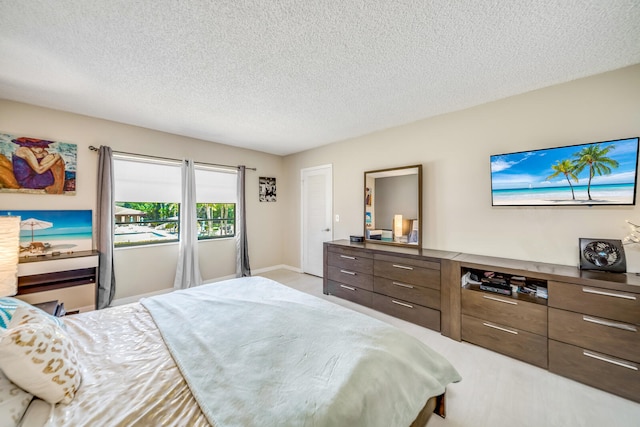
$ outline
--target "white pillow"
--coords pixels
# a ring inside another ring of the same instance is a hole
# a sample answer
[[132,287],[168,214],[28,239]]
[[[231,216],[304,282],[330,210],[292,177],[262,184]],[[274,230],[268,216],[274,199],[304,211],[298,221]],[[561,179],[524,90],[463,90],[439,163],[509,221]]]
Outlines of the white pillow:
[[1,370],[0,373],[0,425],[3,427],[14,427],[18,425],[28,407],[33,397],[33,395],[23,390],[7,378]]
[[8,328],[0,340],[0,367],[8,378],[24,390],[52,404],[60,402],[65,403],[70,403],[81,383],[81,377],[76,352],[72,342],[64,330],[44,313],[32,307],[17,307]]

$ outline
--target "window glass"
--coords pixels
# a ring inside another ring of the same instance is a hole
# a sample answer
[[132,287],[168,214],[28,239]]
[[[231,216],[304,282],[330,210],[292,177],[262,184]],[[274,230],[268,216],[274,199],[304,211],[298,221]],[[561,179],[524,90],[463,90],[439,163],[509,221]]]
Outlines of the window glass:
[[181,189],[180,191],[181,171],[179,162],[159,161],[134,157],[124,157],[120,158],[114,156],[114,172],[115,218],[114,247],[134,246],[157,243],[176,242],[179,238],[178,218],[179,220]]
[[236,171],[202,166],[196,166],[195,174],[198,224],[199,228],[198,239],[210,239],[235,236],[235,216],[237,175]]
[[132,246],[148,244],[174,242],[179,240],[179,203],[149,202],[125,202],[117,201],[115,208],[115,218],[114,247]]
[[[125,157],[127,158],[114,158],[115,204],[115,220],[114,247],[121,247],[160,243],[174,242],[179,240],[180,190],[181,175],[179,162],[167,162]],[[195,171],[198,227],[198,240],[235,237],[236,180],[237,176],[234,171],[198,166]]]
[[225,237],[231,237],[235,236],[235,203],[197,203],[198,228],[198,239],[209,239]]

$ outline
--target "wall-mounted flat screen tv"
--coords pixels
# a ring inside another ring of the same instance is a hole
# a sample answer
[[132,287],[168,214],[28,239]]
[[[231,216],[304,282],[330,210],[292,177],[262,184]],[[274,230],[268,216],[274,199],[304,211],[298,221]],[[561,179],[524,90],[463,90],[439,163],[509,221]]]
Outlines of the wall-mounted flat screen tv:
[[624,139],[495,155],[491,155],[491,185],[493,206],[547,206],[610,205],[635,205],[637,174],[639,137]]

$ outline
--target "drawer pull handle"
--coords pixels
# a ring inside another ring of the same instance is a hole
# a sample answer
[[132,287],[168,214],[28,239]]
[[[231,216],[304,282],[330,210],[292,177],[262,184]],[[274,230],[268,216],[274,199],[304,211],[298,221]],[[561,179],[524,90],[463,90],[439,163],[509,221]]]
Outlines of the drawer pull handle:
[[513,334],[518,335],[518,332],[505,328],[501,327],[485,322],[483,322],[483,325],[488,327],[506,332]]
[[414,307],[412,305],[405,303],[394,300],[392,300],[392,303],[403,306],[409,308],[413,309]]
[[635,326],[621,323],[612,322],[601,319],[596,318],[589,316],[583,316],[583,320],[589,322],[601,325],[620,329],[632,332],[637,332],[637,328]]
[[355,276],[356,274],[355,272],[344,270],[341,269],[340,272],[346,274],[352,275]]
[[392,266],[396,268],[398,268],[408,270],[413,270],[413,267],[406,266],[394,264]]
[[519,304],[515,301],[504,300],[502,299],[486,295],[483,295],[483,298],[499,302],[513,305],[517,305]]
[[353,260],[356,260],[357,258],[352,256],[340,255],[341,259],[342,258]]
[[633,370],[638,371],[638,367],[630,363],[628,363],[618,360],[585,350],[583,350],[583,355],[589,357],[609,363],[613,364],[629,369]]
[[356,288],[344,285],[340,285],[341,288],[347,289],[352,291],[356,291]]
[[636,296],[627,294],[624,294],[609,292],[602,291],[590,288],[587,288],[583,287],[582,290],[584,293],[588,293],[606,296],[609,296],[619,298],[632,300],[636,300]]
[[392,284],[397,286],[412,289],[414,289],[414,286],[397,282],[392,282]]

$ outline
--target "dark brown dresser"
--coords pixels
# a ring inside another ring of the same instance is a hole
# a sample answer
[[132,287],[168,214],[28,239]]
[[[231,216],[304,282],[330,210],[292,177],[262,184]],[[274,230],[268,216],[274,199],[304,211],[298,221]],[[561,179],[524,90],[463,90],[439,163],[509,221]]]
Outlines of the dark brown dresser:
[[640,294],[627,290],[624,286],[616,287],[602,287],[601,283],[592,285],[549,281],[549,370],[556,373],[633,400],[640,402],[640,301]]
[[447,324],[449,303],[447,292],[442,292],[443,272],[446,278],[450,269],[448,262],[457,254],[451,252],[392,246],[372,243],[351,243],[347,239],[324,243],[324,293],[337,296],[440,332],[443,324]]
[[470,342],[524,361],[558,374],[640,403],[640,277],[633,274],[610,273],[581,270],[573,267],[465,254],[460,254],[452,261],[460,279],[470,272],[509,278],[524,283],[535,283],[546,297],[516,293],[506,295],[481,289],[478,284],[450,283],[451,293],[452,318],[461,318],[460,325],[453,323],[450,337]]
[[[458,253],[339,240],[324,244],[324,293],[337,296],[437,331],[450,338],[469,342],[634,401],[640,402],[640,275],[587,271],[568,266]],[[467,277],[493,278],[493,282],[508,284],[502,293],[486,281],[467,280]]]

